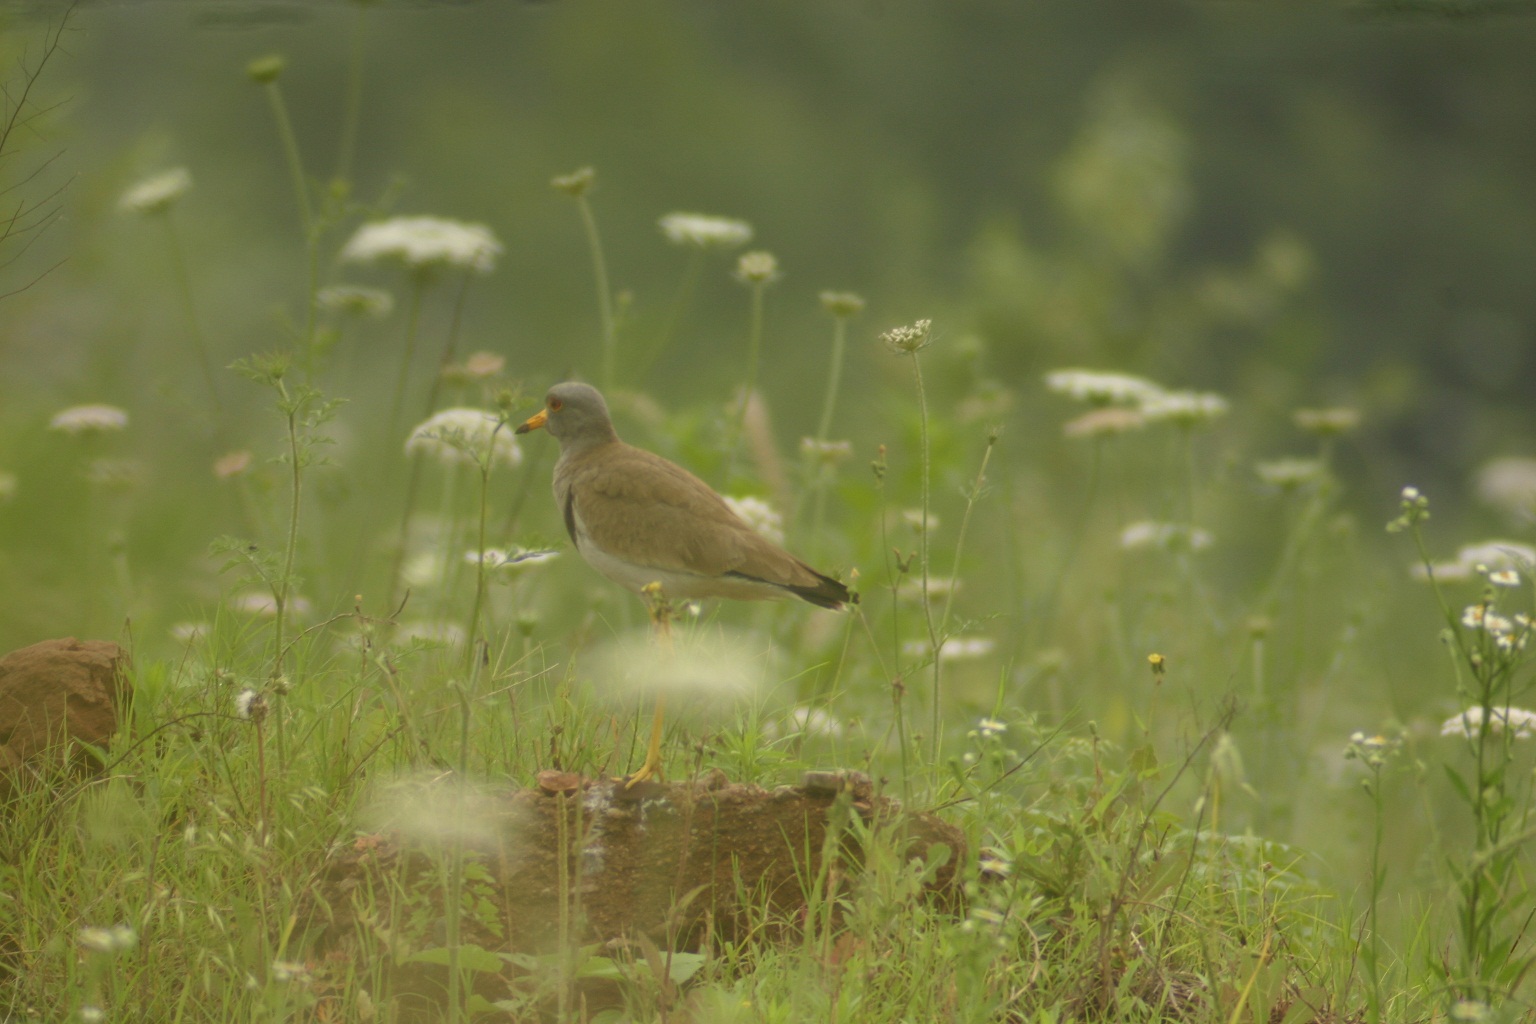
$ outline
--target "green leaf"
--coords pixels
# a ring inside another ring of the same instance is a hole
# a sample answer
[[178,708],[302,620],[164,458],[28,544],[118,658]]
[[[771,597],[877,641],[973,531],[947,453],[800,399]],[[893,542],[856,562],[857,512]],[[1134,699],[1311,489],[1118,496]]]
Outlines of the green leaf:
[[[463,944],[458,947],[458,964],[460,968],[471,970],[482,973],[499,973],[503,965],[502,957],[475,944]],[[424,963],[445,966],[449,966],[451,950],[447,947],[437,947],[419,951],[406,958],[406,962]]]

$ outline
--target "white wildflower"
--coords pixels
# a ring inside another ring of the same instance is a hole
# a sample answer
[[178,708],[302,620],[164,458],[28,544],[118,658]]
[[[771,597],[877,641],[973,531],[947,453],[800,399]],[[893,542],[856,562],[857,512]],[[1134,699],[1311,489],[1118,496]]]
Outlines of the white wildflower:
[[855,293],[829,291],[822,291],[819,296],[821,304],[826,311],[837,317],[848,317],[855,316],[865,308],[865,298]]
[[1479,498],[1487,504],[1517,518],[1528,518],[1536,514],[1536,458],[1522,457],[1501,457],[1485,463],[1476,473],[1475,486]]
[[337,285],[321,289],[317,296],[318,306],[328,311],[375,319],[387,317],[393,311],[394,299],[390,293],[380,289],[351,285]]
[[826,739],[840,739],[844,734],[844,724],[821,707],[796,706],[787,714],[782,726],[775,722],[767,722],[764,730],[770,739],[778,738],[781,733],[787,736],[799,734],[810,737],[818,737]]
[[740,220],[693,213],[674,212],[661,217],[658,224],[666,238],[674,244],[694,246],[700,248],[735,248],[745,244],[753,238],[753,230],[750,224]]
[[[1497,734],[1508,728],[1515,739],[1526,739],[1536,736],[1536,711],[1511,707],[1493,710],[1486,730],[1491,734]],[[1472,706],[1462,713],[1446,720],[1441,727],[1441,735],[1477,739],[1482,735],[1484,722],[1484,709],[1480,706]]]
[[81,1005],[79,1012],[79,1018],[82,1024],[101,1024],[106,1018],[105,1010],[101,1007],[93,1004]]
[[236,714],[243,719],[250,719],[258,710],[264,706],[264,702],[259,691],[252,688],[245,688],[240,691],[234,699]]
[[1167,421],[1183,426],[1192,426],[1213,421],[1229,412],[1229,404],[1222,396],[1212,393],[1199,393],[1191,391],[1165,392],[1144,400],[1139,404],[1142,415],[1150,422]]
[[246,472],[250,467],[254,459],[253,453],[248,450],[237,450],[225,454],[218,457],[213,464],[212,471],[216,478],[223,480],[234,478]]
[[1320,436],[1334,436],[1352,431],[1358,427],[1361,417],[1357,410],[1346,407],[1315,409],[1296,409],[1293,414],[1293,422],[1302,430]]
[[210,631],[209,625],[205,622],[193,621],[182,621],[173,624],[169,630],[171,638],[178,643],[186,645],[194,643],[208,635]]
[[801,455],[809,461],[831,466],[842,462],[852,456],[852,442],[845,440],[820,440],[809,437],[802,437],[800,444]]
[[990,718],[984,718],[979,721],[977,728],[982,738],[990,738],[995,735],[1005,732],[1007,728],[1006,724],[998,720]]
[[974,636],[958,636],[946,641],[941,648],[940,660],[946,662],[980,659],[990,655],[996,649],[996,641],[990,637]]
[[904,523],[916,532],[921,533],[925,531],[932,532],[937,530],[939,526],[939,518],[930,512],[925,515],[924,510],[919,508],[901,510],[900,516]]
[[397,218],[361,225],[340,253],[344,262],[373,263],[385,260],[398,260],[411,270],[425,270],[437,268],[459,268],[484,274],[490,272],[504,249],[489,228],[483,225],[427,216]]
[[1255,464],[1255,470],[1262,482],[1272,487],[1288,491],[1319,482],[1324,478],[1326,471],[1324,463],[1319,459],[1282,458]]
[[1012,871],[1012,865],[1010,861],[994,852],[982,854],[978,861],[978,869],[981,874],[993,876],[999,878],[1006,878],[1010,876]]
[[[946,598],[961,588],[960,578],[931,576],[927,579],[927,593],[930,600]],[[898,596],[905,599],[921,600],[923,593],[923,582],[920,576],[907,578],[898,586]]]
[[126,212],[146,214],[158,213],[167,209],[192,187],[192,176],[186,167],[178,167],[161,172],[143,180],[126,190],[119,199],[119,208]]
[[484,564],[488,567],[495,568],[523,569],[546,563],[559,557],[560,551],[548,549],[540,550],[488,548],[482,552],[472,550],[465,553],[465,562],[472,565]]
[[783,520],[782,515],[768,503],[758,498],[751,496],[737,497],[727,496],[723,499],[733,512],[757,533],[776,544],[784,544]]
[[1120,545],[1123,550],[1137,550],[1153,548],[1169,551],[1184,551],[1197,552],[1209,548],[1214,542],[1214,538],[1208,531],[1183,524],[1151,521],[1139,521],[1129,525],[1121,532]]
[[[946,663],[956,661],[974,660],[990,655],[996,648],[996,641],[987,637],[973,636],[969,637],[955,637],[945,642],[941,648],[940,661]],[[912,640],[902,645],[903,655],[914,658],[928,658],[932,649],[926,640]]]
[[110,953],[133,948],[137,941],[137,933],[128,925],[116,925],[109,927],[87,927],[80,929],[77,935],[77,943],[89,952]]
[[67,408],[55,414],[50,421],[49,428],[71,435],[78,435],[122,431],[127,427],[129,420],[127,412],[119,407],[105,404],[87,404]]
[[931,342],[931,333],[932,323],[931,319],[920,319],[909,325],[900,326],[886,331],[879,336],[881,341],[895,354],[913,354],[927,347]]
[[302,962],[277,960],[272,963],[271,970],[271,975],[274,981],[281,983],[306,980],[309,974],[308,969]]
[[406,455],[427,455],[446,465],[476,466],[478,457],[489,457],[491,465],[518,466],[523,456],[511,429],[496,413],[480,409],[456,407],[439,411],[413,429],[405,445]]
[[1493,585],[1503,587],[1516,587],[1520,585],[1521,581],[1520,573],[1513,569],[1488,571],[1487,576],[1488,582]]
[[463,371],[468,380],[487,380],[497,376],[505,369],[506,363],[505,357],[493,352],[483,351],[477,351],[468,356],[463,365]]
[[1091,439],[1117,435],[1144,428],[1146,421],[1138,410],[1114,406],[1109,406],[1091,410],[1063,424],[1062,429],[1063,436],[1070,439]]
[[1141,405],[1165,393],[1161,386],[1149,380],[1128,374],[1080,369],[1064,369],[1048,373],[1044,379],[1048,390],[1098,405]]
[[[277,600],[269,589],[251,589],[233,595],[227,602],[230,608],[241,613],[271,618],[277,614]],[[307,598],[296,594],[289,594],[286,601],[285,610],[287,614],[298,616],[307,615],[311,610],[311,604]]]
[[1536,567],[1536,548],[1519,542],[1503,540],[1493,540],[1462,546],[1453,560],[1432,563],[1428,570],[1420,563],[1410,569],[1415,578],[1426,579],[1432,572],[1435,579],[1443,582],[1464,581],[1478,576]]
[[738,260],[735,276],[739,281],[749,284],[767,284],[773,282],[780,276],[776,259],[771,253],[764,251],[754,251],[742,254]]

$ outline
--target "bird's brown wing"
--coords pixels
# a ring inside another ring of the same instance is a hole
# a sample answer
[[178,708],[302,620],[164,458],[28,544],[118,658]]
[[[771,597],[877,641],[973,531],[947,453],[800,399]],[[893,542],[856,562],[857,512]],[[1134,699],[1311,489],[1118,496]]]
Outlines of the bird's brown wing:
[[708,577],[736,576],[776,585],[797,593],[803,588],[819,593],[827,580],[744,523],[708,485],[681,467],[652,453],[619,442],[589,451],[570,469],[566,482],[573,507],[593,542],[610,554],[633,564]]

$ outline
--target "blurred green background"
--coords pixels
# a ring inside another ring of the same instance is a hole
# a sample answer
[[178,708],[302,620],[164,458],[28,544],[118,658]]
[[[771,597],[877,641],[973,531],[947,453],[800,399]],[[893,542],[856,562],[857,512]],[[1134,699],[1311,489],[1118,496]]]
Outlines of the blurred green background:
[[[486,224],[506,248],[495,270],[467,285],[457,347],[503,354],[525,416],[555,380],[600,377],[600,329],[589,254],[576,208],[549,180],[587,165],[613,283],[625,300],[615,407],[623,434],[720,480],[719,426],[745,372],[748,291],[731,277],[735,253],[705,252],[689,293],[690,254],[663,239],[656,219],[678,209],[746,219],[784,275],[768,289],[761,386],[780,453],[792,467],[821,410],[832,325],[817,296],[825,289],[858,291],[869,305],[854,323],[833,436],[852,442],[819,537],[792,518],[789,545],[839,574],[856,568],[884,643],[891,547],[914,548],[912,531],[881,535],[882,514],[916,504],[919,430],[910,364],[877,342],[879,331],[931,316],[937,339],[923,355],[933,432],[935,573],[965,578],[955,614],[997,652],[951,669],[952,729],[1006,704],[1126,741],[1153,712],[1147,652],[1169,656],[1159,730],[1183,743],[1213,720],[1227,694],[1244,706],[1225,762],[1231,816],[1332,855],[1361,839],[1360,797],[1340,757],[1349,732],[1404,724],[1419,755],[1460,705],[1441,655],[1435,600],[1408,576],[1412,545],[1383,531],[1405,483],[1431,494],[1433,556],[1499,534],[1531,543],[1533,521],[1480,503],[1472,481],[1488,459],[1536,455],[1536,26],[1518,6],[1252,2],[858,2],[244,3],[190,2],[79,4],[2,152],[5,195],[60,213],[46,230],[4,242],[0,302],[0,474],[0,650],[69,633],[132,641],[141,660],[183,657],[172,624],[212,618],[235,584],[208,546],[228,533],[280,551],[288,497],[270,394],[223,372],[226,436],[215,435],[163,224],[118,210],[123,192],[156,171],[186,166],[195,185],[172,209],[198,318],[217,365],[294,345],[310,277],[300,219],[268,97],[245,73],[252,58],[282,54],[281,87],[310,182],[323,193],[336,174],[353,48],[365,73],[348,211],[322,238],[318,280],[389,287],[398,302],[390,319],[348,327],[319,385],[349,402],[329,427],[331,464],[310,470],[298,567],[316,618],[353,608],[386,614],[378,582],[400,519],[401,441],[383,434],[405,327],[403,273],[341,264],[336,255],[359,222],[422,213]],[[1083,408],[1044,389],[1043,374],[1066,365],[1124,371],[1228,397],[1232,412],[1189,442],[1153,429],[1092,450],[1060,429]],[[567,554],[514,596],[550,664],[640,607]],[[524,467],[493,480],[495,544],[566,544],[547,489],[554,442],[531,436]],[[1257,479],[1254,461],[1317,453],[1291,412],[1324,405],[1358,408],[1363,426],[1332,449],[1328,493],[1281,494]],[[1119,532],[1134,520],[1178,518],[1188,500],[1217,543],[1197,557],[1120,550]],[[1460,811],[1394,792],[1389,845],[1405,873],[1431,878],[1424,838]],[[3,37],[13,104],[63,8],[13,8]],[[836,712],[885,729],[889,685],[859,638]],[[459,287],[453,278],[427,294],[408,422],[415,423]],[[86,441],[47,429],[56,410],[91,401],[128,409],[128,431]],[[779,635],[798,627],[802,663],[838,650],[832,618],[777,609]],[[949,562],[989,430],[1004,427],[959,567]],[[255,452],[255,470],[235,482],[214,478],[214,458],[239,447]],[[84,473],[105,457],[121,471],[108,487]],[[884,444],[890,469],[882,491],[868,468]],[[428,474],[421,507],[436,509],[443,484]],[[1361,846],[1351,847],[1339,871],[1360,878]],[[722,619],[762,623],[757,609],[725,609]]]
[[[0,469],[16,475],[15,495],[0,508],[0,647],[71,632],[122,634],[123,611],[109,598],[111,545],[128,548],[141,639],[151,644],[225,590],[206,544],[243,528],[234,495],[207,472],[214,456],[234,445],[276,455],[280,427],[264,393],[229,374],[221,386],[239,437],[214,439],[162,230],[116,207],[125,188],[165,167],[189,167],[196,185],[174,208],[201,324],[219,364],[291,344],[308,277],[297,208],[266,96],[244,73],[252,57],[284,55],[283,90],[309,178],[323,188],[335,172],[352,47],[359,46],[365,75],[351,198],[362,207],[325,237],[320,278],[401,288],[400,274],[339,264],[333,254],[367,215],[423,213],[487,224],[507,248],[497,268],[468,288],[458,350],[501,352],[533,404],[548,382],[599,373],[599,330],[588,253],[574,207],[548,180],[588,164],[614,286],[628,296],[618,376],[702,433],[742,382],[747,301],[727,255],[711,252],[673,335],[651,362],[689,263],[655,228],[659,215],[686,209],[747,219],[784,272],[769,294],[762,385],[784,451],[816,427],[831,324],[816,298],[823,288],[857,290],[870,304],[855,323],[835,435],[854,440],[838,527],[863,531],[869,458],[885,443],[904,486],[916,473],[910,368],[874,341],[880,329],[932,316],[939,338],[929,353],[937,461],[936,512],[953,528],[990,425],[1006,427],[971,547],[980,581],[966,615],[1036,623],[1015,637],[1015,659],[1093,643],[1097,622],[1055,612],[1048,636],[1032,614],[1081,514],[1088,459],[1059,427],[1077,409],[1040,386],[1045,370],[1081,364],[1227,394],[1234,410],[1200,448],[1222,552],[1211,568],[1223,631],[1240,622],[1283,540],[1285,515],[1255,481],[1246,461],[1311,451],[1289,422],[1297,406],[1356,406],[1365,426],[1335,453],[1342,489],[1337,526],[1372,557],[1327,564],[1359,593],[1321,583],[1323,619],[1394,588],[1421,620],[1376,605],[1373,618],[1424,646],[1384,645],[1361,703],[1380,710],[1398,665],[1416,665],[1434,642],[1431,602],[1405,582],[1410,552],[1378,536],[1405,482],[1433,494],[1442,553],[1492,533],[1532,530],[1476,503],[1469,480],[1487,458],[1535,454],[1536,23],[1515,8],[1380,5],[1219,3],[595,2],[532,3],[108,3],[79,5],[33,97],[50,110],[9,142],[5,181],[19,198],[66,184],[59,220],[3,270],[12,294],[0,306]],[[392,510],[370,508],[371,467],[396,454],[374,440],[397,362],[402,310],[358,331],[325,387],[350,401],[316,491],[314,536],[382,532]],[[1144,566],[1110,563],[1119,524],[1157,513],[1173,456],[1149,439],[1120,463],[1129,493],[1090,534],[1064,601],[1091,606],[1114,588],[1161,584]],[[140,467],[134,485],[108,499],[77,477],[78,445],[45,429],[57,408],[97,400],[129,409],[131,430],[105,443]],[[500,486],[498,509],[530,493],[520,539],[562,540],[546,496],[543,464]],[[5,41],[12,69],[24,68],[62,8],[33,6],[11,13]],[[669,453],[706,457],[697,438],[626,413],[626,434]],[[452,316],[451,288],[437,289],[423,311],[426,361]],[[817,540],[830,564],[846,569],[869,551]],[[575,597],[595,587],[582,567],[562,563],[557,576]],[[279,515],[287,502],[276,472],[253,498]],[[347,579],[335,578],[321,608],[348,606]]]

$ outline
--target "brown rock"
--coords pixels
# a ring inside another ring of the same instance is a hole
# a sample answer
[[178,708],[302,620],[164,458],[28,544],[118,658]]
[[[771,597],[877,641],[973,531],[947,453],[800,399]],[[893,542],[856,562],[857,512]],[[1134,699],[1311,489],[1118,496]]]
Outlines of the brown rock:
[[66,760],[79,770],[88,770],[93,761],[78,743],[105,746],[118,728],[119,712],[131,692],[125,671],[129,658],[119,645],[107,641],[79,640],[74,637],[44,641],[0,657],[0,795],[10,795],[25,774]]
[[[494,798],[482,816],[490,844],[463,851],[467,862],[475,862],[488,931],[480,935],[469,921],[465,939],[498,951],[537,955],[556,950],[563,907],[574,940],[590,943],[645,937],[676,949],[693,949],[707,941],[738,941],[751,932],[797,934],[806,913],[807,887],[817,878],[835,916],[841,913],[835,897],[846,893],[863,868],[865,839],[892,848],[903,858],[936,864],[921,886],[923,897],[955,909],[962,903],[960,867],[966,860],[966,840],[961,830],[931,814],[905,811],[896,800],[859,789],[870,781],[858,772],[834,772],[838,786],[782,787],[777,792],[709,777],[693,782],[653,783],[628,788],[620,781],[547,772],[533,789],[508,791]],[[401,891],[433,892],[442,875],[429,849],[417,846],[406,834],[386,831],[337,852],[323,871],[311,922],[320,926],[323,946],[345,948],[361,928],[392,919],[385,907]],[[414,947],[433,940],[419,936],[398,936]],[[357,917],[357,907],[373,908],[365,919]],[[358,889],[368,890],[366,898],[353,902]],[[651,795],[634,797],[644,787]]]

